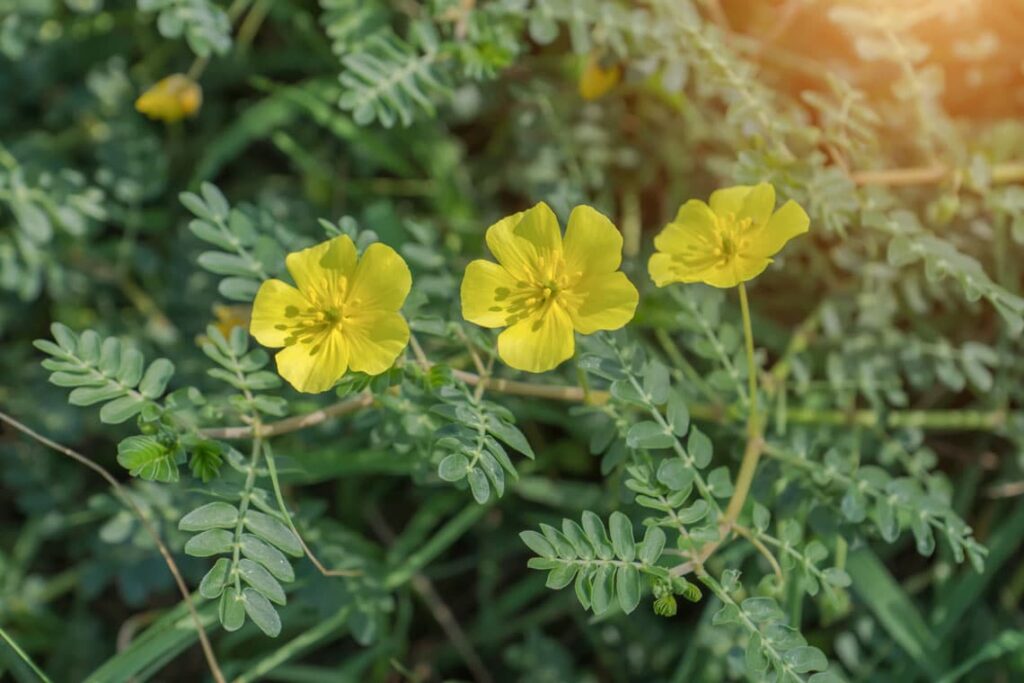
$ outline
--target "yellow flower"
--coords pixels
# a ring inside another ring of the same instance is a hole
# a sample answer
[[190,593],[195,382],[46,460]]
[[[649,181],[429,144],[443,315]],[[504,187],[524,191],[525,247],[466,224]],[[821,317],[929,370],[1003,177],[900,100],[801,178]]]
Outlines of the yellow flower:
[[556,216],[542,201],[530,209],[505,218],[490,227],[486,234],[487,245],[499,263],[476,259],[467,267],[461,287],[462,314],[469,321],[487,328],[508,327],[498,336],[498,354],[510,367],[531,372],[551,370],[574,354],[574,331],[584,334],[621,328],[632,319],[638,300],[637,290],[618,268],[621,262],[622,236],[607,218],[589,206],[577,206],[573,211],[563,240]]
[[215,304],[212,309],[217,321],[212,324],[222,333],[225,338],[228,338],[235,327],[240,327],[244,328],[248,327],[250,318],[251,310],[251,306],[234,305],[228,306]]
[[596,100],[603,96],[619,83],[622,73],[621,65],[614,64],[607,68],[602,65],[600,57],[596,53],[589,56],[579,79],[579,93],[582,98],[588,100]]
[[660,287],[676,282],[702,282],[720,288],[733,287],[760,274],[789,240],[808,231],[809,218],[802,208],[791,199],[775,212],[775,190],[771,184],[762,183],[756,186],[738,186],[715,191],[710,198],[710,206],[699,200],[690,200],[680,208],[676,217],[655,239],[656,252],[649,260],[649,272],[656,285]]
[[408,343],[410,333],[406,322],[399,312],[411,287],[411,275],[405,261],[391,247],[378,243],[370,245],[359,259],[351,238],[341,236],[287,256],[286,265],[298,289],[274,278],[263,282],[254,300],[250,332],[262,345],[285,348],[276,355],[278,373],[299,391],[310,393],[322,392],[333,387],[348,369],[376,375],[388,370]]
[[193,115],[198,111],[202,103],[202,90],[198,83],[182,74],[173,74],[162,79],[145,91],[135,102],[135,109],[152,119],[161,120],[171,123]]

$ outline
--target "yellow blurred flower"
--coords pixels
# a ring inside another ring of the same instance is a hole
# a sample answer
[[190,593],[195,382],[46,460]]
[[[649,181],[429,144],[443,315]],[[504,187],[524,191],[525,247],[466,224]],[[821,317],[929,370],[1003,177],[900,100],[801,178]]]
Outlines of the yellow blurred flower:
[[660,287],[676,282],[702,282],[720,288],[733,287],[760,274],[789,240],[808,231],[809,219],[806,212],[792,199],[775,212],[775,190],[771,184],[762,183],[756,186],[738,186],[715,191],[710,198],[710,206],[699,200],[690,200],[680,208],[676,217],[655,239],[656,252],[649,260],[649,272],[656,285]]
[[297,288],[275,279],[263,282],[254,300],[250,332],[262,344],[269,347],[285,347],[275,355],[279,374],[299,391],[310,393],[324,392],[334,386],[349,369],[373,375],[381,374],[391,367],[408,342],[410,333],[406,322],[399,312],[411,288],[411,274],[403,258],[389,246],[378,243],[370,245],[359,259],[353,241],[345,235],[287,256],[286,265]]
[[213,325],[227,338],[230,336],[232,330],[236,327],[248,328],[251,311],[251,306],[237,305],[225,305],[215,304],[212,309],[216,320]]
[[152,119],[159,120],[171,123],[193,115],[198,111],[202,103],[202,90],[198,83],[182,74],[173,74],[162,79],[145,91],[135,102],[135,109]]
[[637,290],[619,269],[622,251],[622,237],[610,220],[589,206],[577,206],[573,211],[563,240],[556,216],[543,201],[528,210],[505,218],[490,227],[486,234],[487,245],[499,263],[476,259],[467,267],[461,287],[462,313],[466,320],[488,328],[508,327],[498,336],[498,354],[510,367],[531,372],[551,370],[575,353],[574,331],[584,334],[621,328],[632,319],[638,300]]
[[592,53],[588,58],[579,80],[579,92],[582,98],[589,100],[599,99],[617,85],[621,79],[622,71],[620,64],[614,64],[609,67],[604,67],[598,54]]

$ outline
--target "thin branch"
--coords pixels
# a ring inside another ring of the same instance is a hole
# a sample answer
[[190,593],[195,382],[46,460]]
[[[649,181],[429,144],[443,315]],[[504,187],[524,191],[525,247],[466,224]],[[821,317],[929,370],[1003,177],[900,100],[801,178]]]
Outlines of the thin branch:
[[[311,427],[322,423],[331,418],[343,416],[360,410],[373,404],[373,395],[366,392],[304,415],[300,415],[274,422],[263,424],[259,429],[260,436],[266,438]],[[220,428],[215,428],[200,430],[201,435],[208,438],[223,439],[247,439],[253,437],[255,433],[253,426],[249,425]]]
[[[808,409],[792,406],[786,420],[791,423],[846,426],[853,425],[868,427],[914,427],[924,429],[955,431],[987,431],[1000,428],[1020,413],[1009,413],[1003,410],[981,411],[947,410],[913,410],[895,411],[883,416],[872,410],[866,409],[849,411]],[[585,392],[582,387],[573,385],[543,384],[496,378],[482,378],[474,373],[452,369],[453,377],[472,386],[483,383],[489,392],[577,403],[585,402]],[[296,416],[262,425],[260,432],[263,437],[275,436],[315,426],[333,418],[350,414],[373,405],[374,401],[372,394],[364,393],[303,415]],[[696,403],[687,406],[692,417],[717,422],[727,422],[731,417],[729,411],[715,405]],[[246,425],[200,430],[200,434],[208,438],[233,439],[245,439],[253,437],[253,427]],[[601,405],[611,398],[608,390],[590,390],[590,404]]]
[[768,561],[780,585],[784,584],[785,580],[780,566],[777,560],[773,554],[755,534],[742,525],[734,524],[732,528],[739,535],[747,539]]
[[290,529],[294,533],[307,557],[320,572],[323,576],[330,577],[357,576],[363,572],[356,570],[329,570],[319,560],[308,546],[296,527],[285,503],[279,482],[274,457],[268,445],[264,449],[264,457],[267,463],[269,473],[271,478],[275,496],[280,509],[286,520]]
[[[964,171],[951,166],[938,164],[930,166],[858,171],[852,172],[849,177],[856,184],[862,186],[874,185],[891,186],[912,186],[938,184],[948,180],[956,180]],[[1012,161],[993,165],[991,169],[991,181],[996,184],[1014,183],[1024,181],[1024,161]]]
[[42,435],[23,424],[4,412],[0,412],[0,420],[40,443],[72,459],[99,474],[111,487],[117,496],[138,517],[147,533],[156,544],[175,581],[193,621],[203,651],[212,675],[217,683],[226,683],[204,627],[192,601],[190,593],[177,565],[155,526],[127,491],[109,471],[86,456]]

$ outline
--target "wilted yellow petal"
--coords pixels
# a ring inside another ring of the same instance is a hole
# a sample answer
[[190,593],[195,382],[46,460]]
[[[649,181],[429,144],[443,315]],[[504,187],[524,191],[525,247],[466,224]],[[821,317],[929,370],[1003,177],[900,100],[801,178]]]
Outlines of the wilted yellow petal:
[[513,296],[517,289],[517,282],[504,267],[495,263],[479,259],[473,261],[467,266],[461,286],[462,315],[468,321],[484,327],[495,328],[509,324],[509,308],[513,303]]
[[570,317],[558,304],[554,304],[511,326],[501,333],[498,338],[498,353],[501,359],[512,368],[537,373],[553,369],[573,355],[575,348],[573,326]]
[[325,332],[314,338],[287,346],[275,356],[279,374],[299,392],[318,393],[331,389],[341,378],[348,368],[349,356],[348,344],[342,335],[336,329]]
[[583,334],[590,334],[602,330],[614,330],[623,327],[633,318],[639,299],[639,293],[623,272],[617,271],[610,273],[595,273],[583,279],[573,287],[572,294],[567,300],[567,308],[575,330]]
[[171,123],[195,114],[202,104],[202,90],[198,83],[182,74],[173,74],[162,79],[145,91],[135,102],[136,109],[150,118]]
[[589,206],[583,205],[574,208],[570,216],[563,243],[564,254],[566,266],[571,278],[577,273],[584,275],[591,273],[609,273],[618,269],[621,263],[623,239],[619,231],[607,217]]
[[618,84],[621,79],[622,71],[621,66],[616,64],[606,67],[602,66],[600,55],[591,54],[588,58],[579,79],[579,92],[582,98],[588,100],[595,100],[603,96]]
[[284,346],[288,337],[294,334],[294,329],[299,323],[300,318],[310,310],[311,304],[297,289],[279,280],[273,279],[262,282],[254,301],[249,331],[257,341],[265,346],[272,347]]
[[408,343],[410,335],[408,324],[402,316],[396,312],[377,310],[372,310],[359,313],[345,320],[344,336],[348,343],[350,354],[350,368],[354,371],[364,372],[370,375],[378,375],[391,368]]
[[789,240],[796,236],[807,232],[809,228],[809,218],[803,208],[794,201],[790,200],[775,212],[764,226],[752,233],[747,243],[750,253],[764,257],[769,257],[779,252]]
[[403,258],[390,246],[380,243],[376,243],[369,246],[360,258],[354,274],[346,301],[346,307],[362,310],[373,310],[398,311],[402,306],[411,288],[412,280],[410,271]]

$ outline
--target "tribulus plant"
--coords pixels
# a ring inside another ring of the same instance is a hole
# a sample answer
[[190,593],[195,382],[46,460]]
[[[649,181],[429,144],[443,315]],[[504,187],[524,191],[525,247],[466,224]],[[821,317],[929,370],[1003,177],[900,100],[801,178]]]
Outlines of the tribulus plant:
[[1024,128],[1021,123],[1023,8],[1007,0],[849,0],[767,3],[750,0],[435,0],[424,4],[366,0],[77,0],[0,3],[0,487],[0,679],[31,681],[700,681],[1012,681],[1024,676],[1020,543],[1024,535],[1024,362],[1020,253],[1024,240]]

